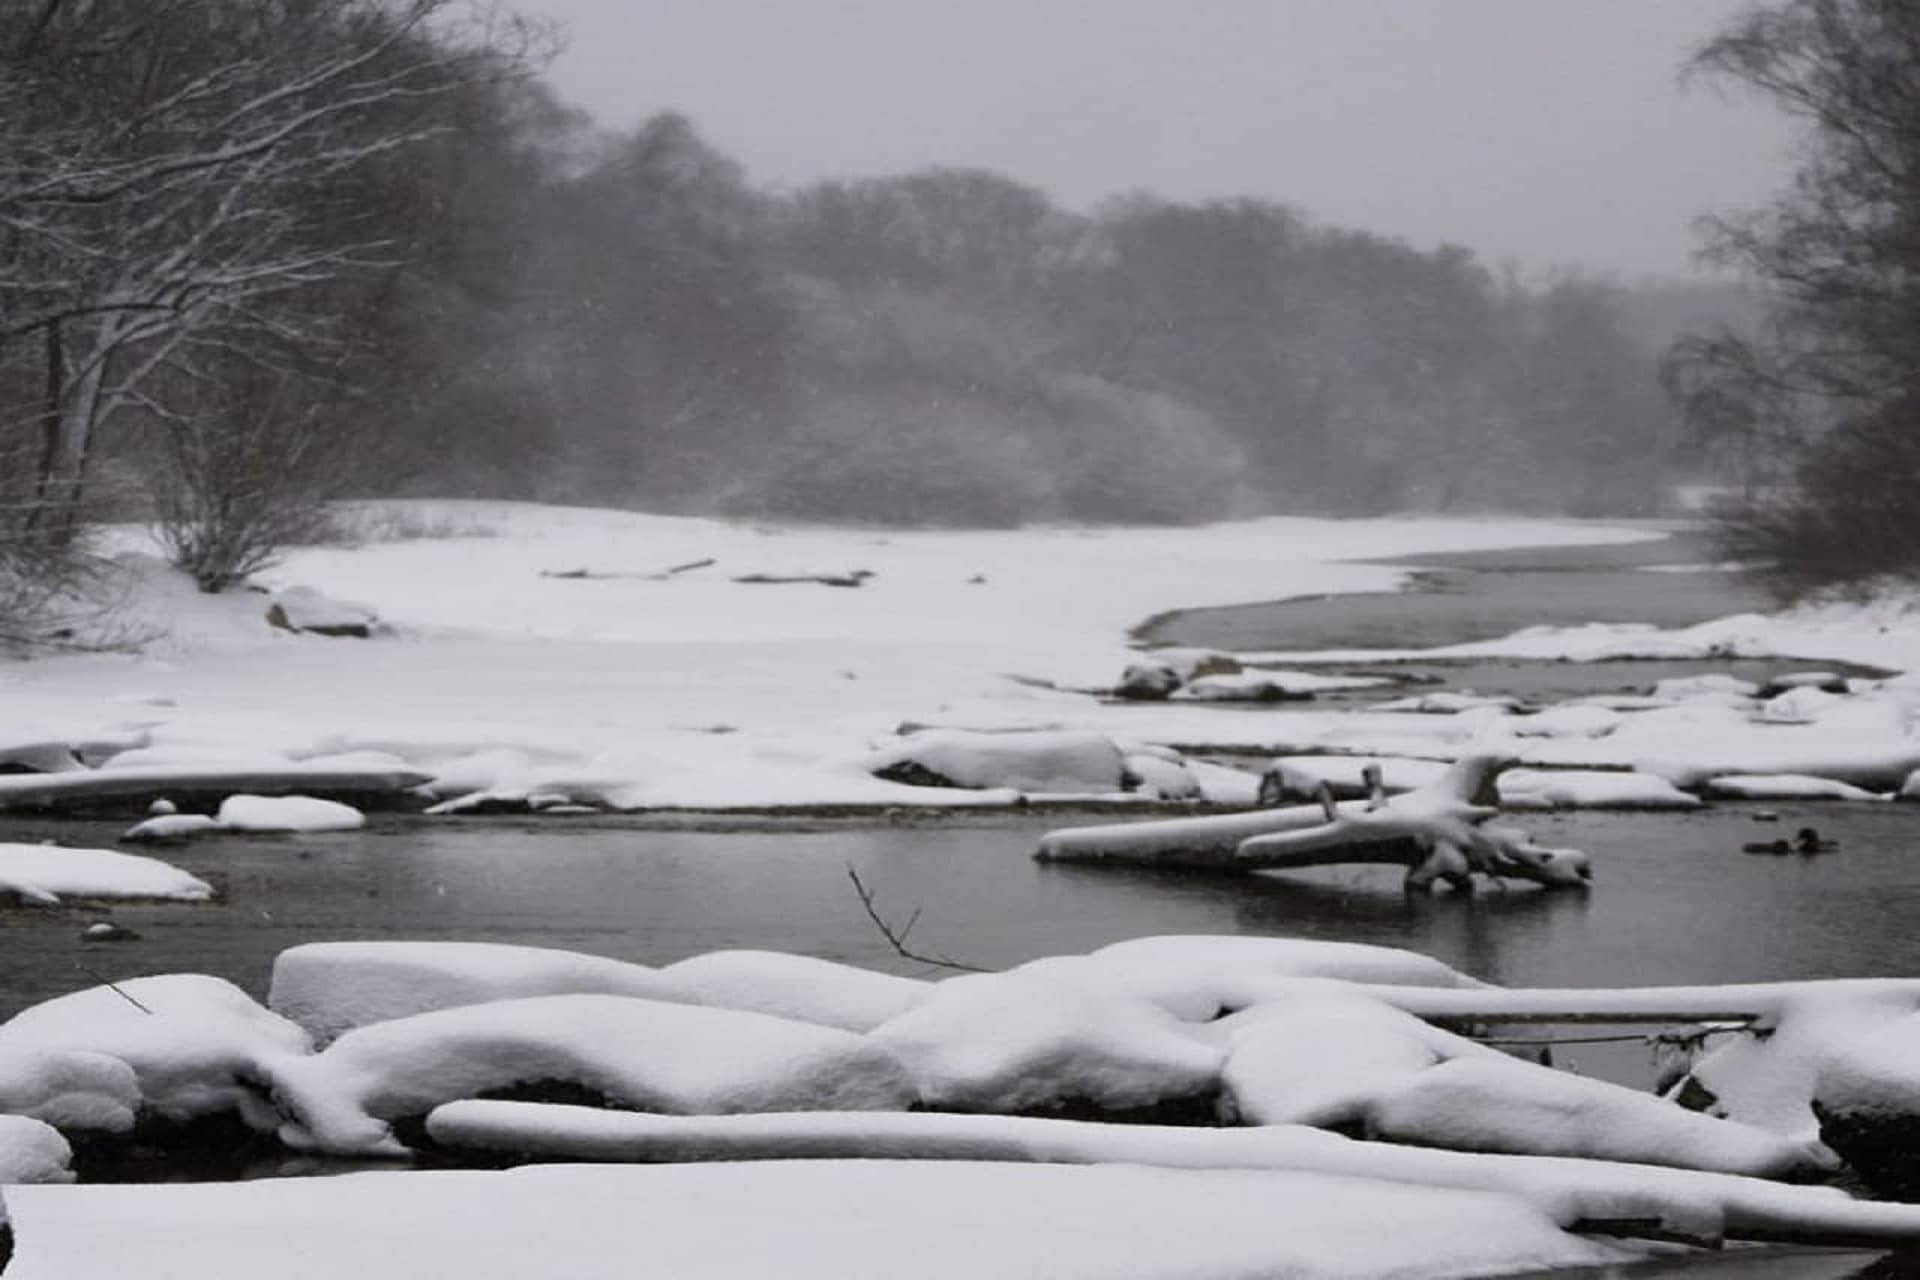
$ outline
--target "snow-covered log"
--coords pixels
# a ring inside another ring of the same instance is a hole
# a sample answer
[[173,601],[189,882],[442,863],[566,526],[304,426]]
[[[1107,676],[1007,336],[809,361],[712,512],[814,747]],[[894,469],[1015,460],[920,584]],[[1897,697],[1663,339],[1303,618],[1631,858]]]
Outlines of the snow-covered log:
[[1492,800],[1496,778],[1509,762],[1496,756],[1464,756],[1428,785],[1388,799],[1377,773],[1371,776],[1374,794],[1368,801],[1337,804],[1328,796],[1319,804],[1212,817],[1062,830],[1044,835],[1036,856],[1043,860],[1242,870],[1283,869],[1346,863],[1393,863],[1408,867],[1408,887],[1422,889],[1441,881],[1467,889],[1474,873],[1534,880],[1547,885],[1579,886],[1591,877],[1584,854],[1536,845],[1523,833],[1504,828],[1481,829],[1499,811]]
[[442,1145],[551,1159],[650,1162],[804,1159],[887,1159],[1149,1165],[1163,1168],[1308,1172],[1519,1195],[1565,1228],[1713,1243],[1732,1238],[1877,1245],[1920,1241],[1920,1206],[1861,1202],[1829,1189],[1791,1186],[1740,1176],[1567,1158],[1450,1152],[1352,1140],[1296,1125],[1214,1129],[927,1113],[792,1113],[781,1115],[673,1117],[512,1102],[463,1101],[436,1108],[427,1118],[428,1133]]
[[132,802],[143,804],[157,797],[222,799],[234,794],[278,795],[292,793],[319,796],[398,796],[431,780],[429,774],[409,770],[316,768],[296,765],[281,768],[229,769],[188,766],[86,770],[49,774],[0,776],[0,809],[56,810]]

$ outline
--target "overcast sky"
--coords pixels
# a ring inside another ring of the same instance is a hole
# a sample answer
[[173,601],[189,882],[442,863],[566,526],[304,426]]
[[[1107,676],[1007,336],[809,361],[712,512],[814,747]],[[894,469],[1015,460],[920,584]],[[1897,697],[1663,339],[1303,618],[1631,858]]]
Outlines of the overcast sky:
[[516,0],[520,10],[561,19],[571,42],[550,73],[561,93],[609,125],[626,127],[661,109],[681,110],[761,183],[790,186],[821,177],[895,173],[935,164],[988,167],[1047,189],[1080,209],[1118,192],[1146,189],[1184,200],[1246,193],[1287,201],[1324,220],[1399,235],[1425,247],[1446,239],[1533,269],[1576,262],[1630,276],[1692,274],[1697,214],[1758,202],[1785,180],[1789,131],[1765,105],[1677,83],[1684,55],[1747,0]]

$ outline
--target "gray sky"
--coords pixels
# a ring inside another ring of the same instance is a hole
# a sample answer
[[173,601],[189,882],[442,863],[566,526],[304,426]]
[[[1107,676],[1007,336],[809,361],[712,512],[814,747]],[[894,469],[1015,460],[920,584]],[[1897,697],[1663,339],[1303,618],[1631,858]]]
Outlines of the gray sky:
[[521,11],[561,19],[571,42],[550,73],[562,93],[609,125],[627,126],[660,109],[679,109],[759,182],[790,186],[821,177],[894,173],[935,164],[987,167],[1045,188],[1073,208],[1139,188],[1186,200],[1246,193],[1288,201],[1322,220],[1403,236],[1423,247],[1447,239],[1531,268],[1578,262],[1628,275],[1692,273],[1695,215],[1756,202],[1786,181],[1788,127],[1764,105],[1676,83],[1683,56],[1747,0],[516,0]]

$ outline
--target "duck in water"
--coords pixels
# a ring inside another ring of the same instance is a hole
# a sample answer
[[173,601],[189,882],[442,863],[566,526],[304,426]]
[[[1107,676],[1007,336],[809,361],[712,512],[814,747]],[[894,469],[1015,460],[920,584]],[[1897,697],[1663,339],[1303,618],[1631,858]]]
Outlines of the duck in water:
[[1742,847],[1743,852],[1751,854],[1784,855],[1791,853],[1812,854],[1831,852],[1837,850],[1839,846],[1837,841],[1823,839],[1813,827],[1804,827],[1797,831],[1792,841],[1781,839],[1770,841],[1745,843]]

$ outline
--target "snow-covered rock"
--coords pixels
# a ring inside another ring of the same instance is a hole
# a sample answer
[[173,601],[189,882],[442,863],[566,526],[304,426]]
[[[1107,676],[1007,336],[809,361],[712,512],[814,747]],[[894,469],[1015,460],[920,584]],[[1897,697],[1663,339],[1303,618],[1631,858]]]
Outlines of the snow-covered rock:
[[868,1038],[904,1062],[927,1105],[940,1109],[1010,1113],[1086,1105],[1109,1111],[1141,1109],[1164,1103],[1209,1098],[1218,1089],[1222,1053],[1185,1032],[1173,1017],[1148,1002],[1099,988],[1053,980],[1039,972],[964,975],[944,981],[910,1009],[876,1028]]
[[910,1075],[881,1044],[846,1031],[745,1012],[607,995],[563,995],[509,1000],[429,1012],[348,1030],[317,1056],[282,1062],[273,1080],[276,1099],[289,1118],[279,1134],[290,1146],[341,1153],[398,1154],[406,1150],[391,1131],[391,1121],[424,1114],[442,1103],[518,1086],[559,1084],[589,1089],[617,1106],[669,1113],[906,1108],[918,1099]]
[[281,951],[273,965],[268,1005],[275,1012],[301,1025],[322,1045],[355,1027],[440,1009],[535,996],[575,994],[617,995],[681,1003],[701,1002],[686,983],[645,966],[572,951],[495,943],[459,941],[349,941],[304,944]]
[[0,738],[0,773],[50,773],[69,772],[86,767],[74,747],[66,741],[34,741],[12,742]]
[[1831,694],[1846,694],[1851,690],[1847,678],[1833,671],[1801,671],[1771,677],[1759,688],[1757,696],[1768,700],[1791,690],[1809,688]]
[[1200,776],[1172,750],[1130,743],[1123,758],[1123,785],[1133,793],[1162,801],[1190,801],[1214,798]]
[[311,587],[295,586],[274,593],[270,599],[265,616],[270,626],[289,631],[310,633],[324,636],[368,638],[379,621],[376,611],[366,606],[335,599]]
[[1513,712],[1519,710],[1521,703],[1514,697],[1482,695],[1470,690],[1456,691],[1436,691],[1413,695],[1376,704],[1370,709],[1381,712],[1395,712],[1438,715],[1454,715],[1471,711],[1487,711]]
[[302,833],[353,830],[365,826],[365,815],[351,806],[333,801],[304,796],[275,796],[233,795],[221,804],[215,819],[224,830],[253,833]]
[[[0,1026],[0,1060],[28,1064],[28,1070],[44,1070],[47,1055],[102,1055],[126,1064],[137,1081],[140,1113],[177,1123],[234,1111],[253,1128],[271,1132],[279,1120],[265,1096],[280,1063],[309,1054],[311,1044],[303,1029],[263,1008],[230,982],[205,975],[177,974],[141,978],[90,988],[30,1007]],[[76,1063],[74,1080],[91,1098],[88,1113],[103,1120],[86,1127],[129,1128],[135,1117],[125,1113],[124,1078],[110,1069]]]
[[1613,732],[1630,713],[1612,707],[1590,704],[1561,704],[1527,716],[1515,718],[1505,726],[1513,736],[1521,738],[1600,738]]
[[748,1011],[859,1032],[867,1032],[910,1008],[934,988],[932,983],[805,956],[757,950],[728,950],[694,956],[663,968],[659,978],[688,993],[696,1001],[710,1006]]
[[1798,686],[1781,692],[1760,704],[1754,713],[1757,720],[1770,723],[1793,724],[1812,724],[1847,702],[1847,698],[1813,686]]
[[8,843],[0,845],[0,894],[12,893],[30,904],[56,905],[63,896],[104,899],[161,899],[183,901],[206,901],[214,895],[211,885],[158,859],[108,850]]
[[1110,794],[1124,791],[1124,754],[1105,734],[1082,731],[1036,731],[992,733],[957,730],[931,730],[907,735],[877,751],[866,763],[867,772],[892,781],[973,789],[1008,788],[1027,793],[1076,794]]
[[1854,1043],[1839,1047],[1820,1065],[1815,1080],[1813,1107],[1824,1139],[1837,1150],[1877,1194],[1909,1202],[1920,1194],[1920,1014],[1911,1014],[1888,1023]]
[[1167,663],[1156,659],[1145,659],[1128,664],[1114,689],[1116,697],[1132,701],[1164,701],[1182,686],[1183,678],[1175,668]]
[[1516,809],[1608,808],[1646,810],[1690,809],[1702,805],[1699,797],[1680,790],[1661,777],[1635,771],[1555,770],[1516,769],[1501,773],[1498,783],[1501,806]]
[[[0,1114],[0,1184],[64,1184],[72,1181],[71,1148],[61,1133],[41,1121],[17,1114]],[[7,1216],[4,1205],[0,1203],[0,1224],[6,1224]]]
[[67,1133],[124,1133],[134,1126],[142,1098],[139,1080],[133,1068],[120,1058],[96,1051],[25,1047],[0,1050],[0,1115],[27,1116]]

